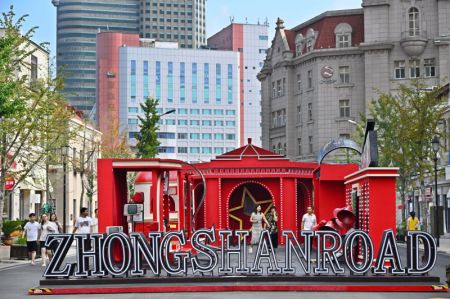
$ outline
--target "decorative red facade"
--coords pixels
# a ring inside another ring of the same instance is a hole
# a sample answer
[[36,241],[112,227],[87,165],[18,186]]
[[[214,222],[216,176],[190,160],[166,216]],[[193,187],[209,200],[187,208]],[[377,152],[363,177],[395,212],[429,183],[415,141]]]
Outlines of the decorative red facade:
[[[293,162],[284,157],[253,145],[250,139],[247,145],[219,156],[207,163],[200,163],[193,166],[177,160],[146,159],[142,160],[100,159],[98,163],[99,209],[99,231],[105,231],[106,226],[117,225],[126,227],[126,219],[123,215],[123,205],[130,200],[127,194],[126,171],[145,171],[151,173],[139,176],[139,184],[150,179],[149,190],[144,197],[144,208],[148,210],[142,224],[135,226],[146,233],[153,230],[177,230],[184,229],[189,235],[194,229],[215,227],[216,230],[231,229],[250,229],[250,213],[259,203],[265,212],[274,204],[279,212],[279,232],[286,230],[299,231],[301,227],[301,219],[308,206],[313,206],[318,221],[332,219],[336,208],[352,206],[357,218],[356,228],[368,231],[374,242],[374,247],[378,248],[382,232],[386,229],[395,229],[395,180],[399,169],[393,168],[368,168],[358,171],[358,166],[353,164],[325,164]],[[169,178],[171,191],[169,202],[163,191],[165,172],[170,172]],[[206,186],[206,196],[203,204],[201,200],[203,191],[203,179]],[[171,215],[167,226],[164,220],[170,216],[164,210],[170,210]],[[358,200],[352,203],[352,195]],[[170,207],[164,207],[172,202]]]

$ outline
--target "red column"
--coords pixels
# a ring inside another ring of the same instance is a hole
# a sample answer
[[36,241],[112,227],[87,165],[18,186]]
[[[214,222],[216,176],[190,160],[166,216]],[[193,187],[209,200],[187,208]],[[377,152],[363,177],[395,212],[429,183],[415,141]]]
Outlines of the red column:
[[206,179],[206,197],[204,202],[205,214],[205,227],[208,228],[212,227],[214,225],[217,230],[219,223],[219,207],[218,198],[219,188],[218,179]]
[[115,190],[111,186],[115,185],[114,181],[115,179],[112,167],[112,159],[98,159],[97,161],[98,177],[97,175],[98,201],[98,206],[99,210],[98,217],[99,224],[98,225],[98,231],[102,233],[106,232],[106,226],[112,225],[113,222],[114,212]]
[[[282,219],[282,223],[279,222],[280,227],[279,231],[284,230],[289,230],[296,231],[296,192],[297,188],[296,183],[296,178],[283,178],[282,181],[280,201],[279,200],[282,210],[280,211]],[[284,239],[280,238],[278,239],[281,241]]]

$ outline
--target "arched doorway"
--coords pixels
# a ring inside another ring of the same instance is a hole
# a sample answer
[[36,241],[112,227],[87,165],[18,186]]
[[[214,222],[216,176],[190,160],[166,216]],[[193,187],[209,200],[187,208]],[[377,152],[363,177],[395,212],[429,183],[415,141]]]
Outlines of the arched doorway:
[[263,213],[267,213],[273,204],[273,199],[271,193],[263,185],[256,183],[244,183],[235,189],[231,194],[229,200],[229,227],[231,230],[246,229],[251,229],[250,216],[257,206],[261,205]]
[[303,215],[307,212],[306,211],[307,207],[309,206],[313,207],[312,196],[312,182],[309,180],[303,180],[299,179],[297,182],[297,200],[296,198],[297,204],[297,230],[300,231],[301,229],[301,225]]

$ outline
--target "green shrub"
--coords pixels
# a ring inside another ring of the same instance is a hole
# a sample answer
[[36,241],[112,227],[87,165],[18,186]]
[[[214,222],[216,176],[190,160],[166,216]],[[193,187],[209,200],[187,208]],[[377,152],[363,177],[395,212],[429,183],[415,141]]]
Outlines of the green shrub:
[[15,244],[22,245],[26,245],[27,243],[27,241],[25,237],[18,237],[16,241],[15,240]]
[[3,223],[2,228],[5,238],[9,238],[12,232],[17,231],[15,230],[21,229],[21,221],[19,220],[4,220]]

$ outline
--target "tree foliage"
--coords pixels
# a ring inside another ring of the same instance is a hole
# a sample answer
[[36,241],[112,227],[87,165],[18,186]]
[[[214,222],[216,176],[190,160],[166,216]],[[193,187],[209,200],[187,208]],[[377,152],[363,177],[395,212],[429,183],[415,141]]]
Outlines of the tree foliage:
[[157,111],[158,101],[150,97],[149,96],[144,103],[140,104],[142,111],[143,109],[144,114],[142,117],[138,116],[140,123],[140,133],[136,136],[137,142],[137,153],[138,157],[145,158],[153,158],[157,155],[158,151],[158,147],[160,144],[157,137],[158,123],[160,116]]
[[16,186],[39,168],[44,168],[45,161],[52,155],[56,154],[57,150],[64,146],[70,138],[70,132],[67,128],[72,112],[67,106],[60,92],[63,86],[62,78],[39,78],[33,81],[30,75],[30,65],[26,60],[38,49],[31,41],[35,28],[21,34],[26,15],[15,20],[15,15],[11,6],[9,12],[3,13],[0,22],[3,33],[0,38],[0,179],[0,215],[3,215],[4,201],[8,192],[5,188],[6,179],[14,179],[14,186]]
[[431,141],[434,136],[443,137],[439,129],[439,123],[443,118],[447,109],[446,100],[437,96],[437,89],[431,90],[426,90],[424,85],[418,81],[412,81],[410,86],[400,85],[398,93],[394,94],[381,93],[378,100],[371,102],[369,109],[369,114],[375,121],[378,134],[379,156],[379,166],[392,166],[399,167],[398,187],[401,197],[402,204],[404,204],[406,193],[412,188],[412,183],[416,180],[422,181],[431,172],[433,165],[431,161],[435,158],[431,146]]

